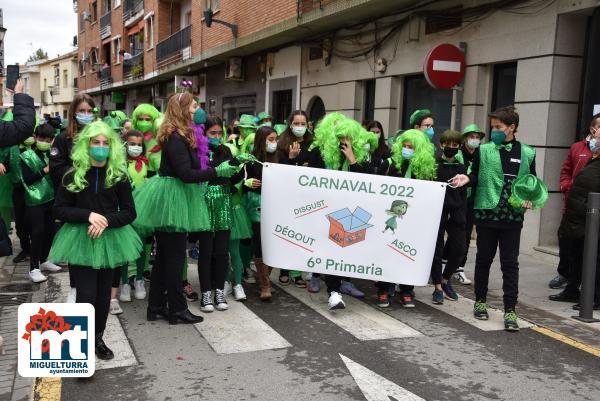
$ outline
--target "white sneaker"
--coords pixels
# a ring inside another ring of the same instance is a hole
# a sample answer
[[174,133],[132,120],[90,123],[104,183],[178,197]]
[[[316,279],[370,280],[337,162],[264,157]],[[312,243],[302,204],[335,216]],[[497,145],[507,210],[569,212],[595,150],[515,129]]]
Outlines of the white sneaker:
[[472,284],[472,281],[469,279],[468,278],[462,269],[460,269],[454,274],[454,278],[462,284],[467,285]]
[[200,309],[202,312],[209,313],[214,311],[214,305],[212,299],[212,291],[202,292],[201,298]]
[[338,292],[332,291],[329,297],[328,304],[330,310],[341,309],[345,309],[345,304],[343,301],[342,297]]
[[34,269],[29,272],[29,276],[32,282],[36,283],[40,283],[46,281],[47,279],[47,277],[42,274],[40,270],[41,269]]
[[226,281],[225,280],[224,287],[224,292],[226,297],[230,296],[232,293],[232,287],[230,282]]
[[140,280],[134,280],[134,295],[135,299],[139,300],[143,300],[146,296],[146,292],[144,284],[144,280]]
[[76,288],[72,286],[66,300],[66,303],[76,303]]
[[238,284],[233,287],[233,289],[234,299],[237,301],[241,301],[246,300],[246,295],[243,286],[240,284]]
[[[254,271],[250,268],[246,268],[245,270],[246,272],[246,276],[244,279],[245,282],[249,284],[253,284],[256,283],[256,280]],[[253,263],[252,261],[251,264]]]
[[119,303],[118,299],[111,299],[110,304],[109,313],[112,315],[117,315],[123,313],[123,311],[119,304]]
[[120,284],[120,289],[119,300],[122,302],[131,302],[131,288],[129,284],[130,283]]
[[56,272],[60,271],[63,269],[61,267],[49,261],[46,261],[40,265],[40,269],[43,271]]

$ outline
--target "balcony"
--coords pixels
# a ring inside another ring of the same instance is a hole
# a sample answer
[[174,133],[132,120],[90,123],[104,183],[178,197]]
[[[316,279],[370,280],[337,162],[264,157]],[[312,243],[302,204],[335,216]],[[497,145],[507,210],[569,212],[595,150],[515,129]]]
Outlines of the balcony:
[[112,81],[111,68],[109,67],[107,68],[103,68],[99,70],[98,69],[97,75],[98,79],[100,82],[100,88],[103,89],[107,88],[112,86],[113,80]]
[[109,10],[107,13],[100,17],[100,35],[101,39],[104,39],[111,36],[111,13]]
[[139,19],[143,17],[144,9],[144,0],[124,0],[123,9],[123,19],[125,27],[129,27],[139,20]]
[[123,60],[123,80],[131,80],[141,78],[144,76],[144,55],[143,51],[128,60]]
[[179,61],[185,60],[191,57],[191,25],[190,25],[161,41],[156,46],[156,58],[157,66],[159,69],[164,67],[169,64]]

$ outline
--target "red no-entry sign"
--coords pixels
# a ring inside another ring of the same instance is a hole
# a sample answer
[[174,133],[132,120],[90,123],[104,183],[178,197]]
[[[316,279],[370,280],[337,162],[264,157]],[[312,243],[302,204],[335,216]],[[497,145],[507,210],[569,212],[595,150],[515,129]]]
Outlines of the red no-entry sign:
[[440,89],[451,89],[462,81],[465,73],[465,60],[464,53],[458,47],[451,44],[442,44],[433,48],[429,53],[425,59],[423,68],[425,76],[428,82],[432,87]]

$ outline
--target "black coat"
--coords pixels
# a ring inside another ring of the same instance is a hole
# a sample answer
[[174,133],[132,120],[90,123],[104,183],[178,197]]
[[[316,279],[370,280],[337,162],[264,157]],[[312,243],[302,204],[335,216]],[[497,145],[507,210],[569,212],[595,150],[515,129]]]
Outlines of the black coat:
[[49,169],[50,175],[56,190],[58,189],[64,176],[71,167],[72,167],[71,152],[73,145],[73,140],[67,136],[66,132],[62,132],[54,139],[49,156]]
[[0,121],[0,147],[7,147],[21,144],[26,139],[32,135],[35,127],[35,111],[33,98],[26,94],[14,94],[13,121]]
[[581,170],[575,178],[571,187],[567,201],[565,214],[563,216],[559,229],[559,235],[571,238],[582,238],[585,234],[585,226],[586,218],[588,193],[593,192],[600,192],[600,157],[589,160],[585,167]]

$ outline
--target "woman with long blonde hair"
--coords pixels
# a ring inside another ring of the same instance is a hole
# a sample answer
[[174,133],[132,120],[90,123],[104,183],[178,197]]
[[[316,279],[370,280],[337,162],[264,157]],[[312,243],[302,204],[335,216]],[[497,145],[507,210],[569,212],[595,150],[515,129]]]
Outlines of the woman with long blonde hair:
[[198,106],[192,95],[188,93],[176,93],[170,97],[163,121],[157,136],[158,143],[161,147],[162,156],[158,174],[150,179],[135,195],[135,199],[138,217],[134,225],[139,232],[146,236],[154,232],[157,242],[157,253],[152,271],[147,318],[151,322],[159,316],[168,317],[169,324],[202,322],[203,318],[195,315],[189,311],[184,297],[181,277],[186,255],[186,233],[205,231],[211,228],[208,210],[205,200],[206,182],[219,177],[232,177],[240,168],[225,162],[215,168],[207,167],[202,169],[196,153],[196,137],[192,127],[193,115]]

